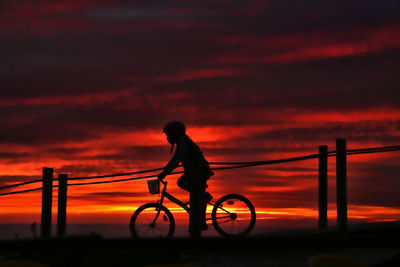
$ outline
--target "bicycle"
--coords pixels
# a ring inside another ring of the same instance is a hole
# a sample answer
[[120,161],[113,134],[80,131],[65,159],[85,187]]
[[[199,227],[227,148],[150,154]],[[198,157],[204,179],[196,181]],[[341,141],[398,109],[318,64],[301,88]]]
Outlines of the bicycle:
[[[133,238],[171,238],[175,229],[175,220],[170,210],[163,205],[164,199],[166,198],[183,208],[186,212],[190,214],[190,201],[184,203],[169,193],[167,191],[167,182],[160,180],[148,180],[148,186],[150,194],[160,194],[160,182],[163,186],[161,196],[157,203],[148,203],[141,206],[133,213],[130,222],[130,230]],[[213,205],[211,217],[206,217],[206,221],[211,221],[216,231],[221,235],[227,237],[241,237],[245,236],[251,232],[255,224],[256,218],[255,210],[253,204],[244,196],[237,194],[229,194],[222,197],[215,202],[211,200],[207,200],[207,205]]]

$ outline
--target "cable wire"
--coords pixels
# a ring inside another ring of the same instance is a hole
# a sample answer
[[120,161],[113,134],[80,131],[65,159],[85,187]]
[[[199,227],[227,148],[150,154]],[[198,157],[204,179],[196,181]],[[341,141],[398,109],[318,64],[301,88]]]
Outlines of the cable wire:
[[29,184],[40,182],[43,180],[41,179],[37,179],[39,180],[35,180],[23,182],[15,184],[4,186],[0,187],[0,190],[5,189],[16,187]]
[[157,168],[155,169],[151,169],[147,170],[139,171],[124,173],[111,174],[107,175],[94,176],[78,177],[73,177],[67,179],[69,180],[84,180],[93,179],[106,178],[113,177],[126,176],[130,175],[146,173],[151,172],[163,170],[163,168]]
[[23,193],[35,191],[43,189],[42,187],[38,188],[30,189],[26,190],[16,191],[4,193],[0,193],[0,196],[9,195]]
[[[211,170],[225,170],[249,167],[282,163],[298,161],[317,158],[319,157],[319,154],[312,154],[312,155],[297,157],[283,159],[264,161],[242,162],[210,162],[210,165],[234,165],[234,166],[211,168]],[[83,180],[105,178],[124,176],[146,173],[163,170],[163,168],[156,168],[147,170],[124,173],[120,173],[107,175],[94,176],[78,177],[74,177],[68,178],[69,181],[78,180]],[[386,147],[381,147],[358,149],[346,150],[346,155],[353,155],[370,153],[374,153],[396,151],[400,151],[400,146],[388,146]],[[90,185],[129,181],[157,177],[157,175],[146,175],[148,176],[135,177],[113,180],[102,181],[92,182],[76,183],[68,184],[68,186]],[[39,179],[0,187],[0,190],[7,189],[24,185],[40,182],[43,180]],[[30,192],[39,190],[43,187],[31,189],[16,191],[13,192],[1,193],[0,196]],[[336,156],[336,151],[331,151],[327,153],[329,157]],[[173,172],[168,175],[171,175],[185,173],[182,171],[179,172]],[[52,180],[56,181],[59,179],[54,179]],[[56,184],[53,188],[58,186]],[[182,165],[177,166],[181,167]]]

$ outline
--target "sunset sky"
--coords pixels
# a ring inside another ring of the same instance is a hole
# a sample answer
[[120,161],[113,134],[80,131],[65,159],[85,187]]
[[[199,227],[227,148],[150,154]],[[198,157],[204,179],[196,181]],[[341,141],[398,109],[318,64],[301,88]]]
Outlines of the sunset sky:
[[[187,125],[188,135],[199,144],[206,158],[211,162],[270,160],[318,153],[318,145],[328,145],[330,151],[335,149],[335,138],[346,138],[349,149],[396,145],[400,145],[400,0],[342,0],[330,1],[308,0],[250,0],[246,1],[172,0],[132,1],[70,0],[53,1],[3,0],[0,5],[0,186],[41,178],[42,167],[53,167],[56,175],[66,173],[71,177],[118,173],[163,167],[171,156],[162,128],[167,121],[179,119]],[[266,227],[274,222],[298,223],[304,221],[315,228],[318,224],[317,159],[299,162],[216,172],[209,182],[209,191],[216,198],[228,193],[241,193],[254,202],[260,224]],[[350,222],[400,220],[400,152],[348,156],[348,198]],[[68,223],[128,223],[131,214],[140,204],[158,199],[148,193],[145,180],[90,186],[68,187]],[[40,222],[41,192],[35,192],[0,197],[0,223],[23,223]],[[335,157],[329,159],[329,218],[332,227],[336,218]],[[176,187],[177,175],[168,177],[170,192],[185,199],[189,195]],[[41,186],[34,184],[9,190],[21,190]],[[175,204],[166,203],[172,210],[180,211]],[[55,215],[57,201],[55,189],[54,210]]]

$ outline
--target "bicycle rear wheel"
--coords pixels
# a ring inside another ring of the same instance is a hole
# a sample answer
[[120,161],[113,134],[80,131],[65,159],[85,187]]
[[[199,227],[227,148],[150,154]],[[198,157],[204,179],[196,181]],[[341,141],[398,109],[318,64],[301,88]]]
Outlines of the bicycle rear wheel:
[[[175,228],[175,224],[173,216],[169,210],[165,207],[156,203],[148,203],[139,207],[133,214],[130,221],[130,229],[131,233],[134,238],[169,238],[173,235]],[[155,221],[159,208],[161,209],[158,217]]]
[[255,210],[253,205],[248,199],[241,195],[235,194],[230,194],[224,196],[217,201],[213,209],[211,214],[212,222],[214,227],[218,233],[224,236],[231,237],[241,237],[246,235],[250,233],[253,228],[255,224],[256,219],[256,215]]

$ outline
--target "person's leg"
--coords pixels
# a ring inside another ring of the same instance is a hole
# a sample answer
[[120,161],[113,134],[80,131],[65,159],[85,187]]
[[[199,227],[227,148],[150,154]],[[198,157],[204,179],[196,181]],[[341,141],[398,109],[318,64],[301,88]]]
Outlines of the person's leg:
[[[208,196],[205,191],[206,187],[206,179],[201,176],[202,177],[200,193],[201,201],[201,217],[203,222],[202,225],[202,230],[207,230],[207,226],[205,218],[206,218],[206,214],[207,202],[212,199],[210,199],[211,196],[208,192]],[[190,192],[191,188],[191,182],[190,178],[187,174],[183,174],[178,180],[177,183],[179,187],[189,192]]]
[[208,200],[206,194],[206,176],[205,178],[203,174],[201,177],[202,181],[201,182],[201,191],[200,193],[202,206],[201,207],[201,217],[203,222],[202,225],[202,230],[206,230],[208,229],[206,221],[206,212]]
[[180,188],[185,190],[189,192],[190,192],[191,186],[190,180],[187,174],[183,174],[178,180],[177,183]]

